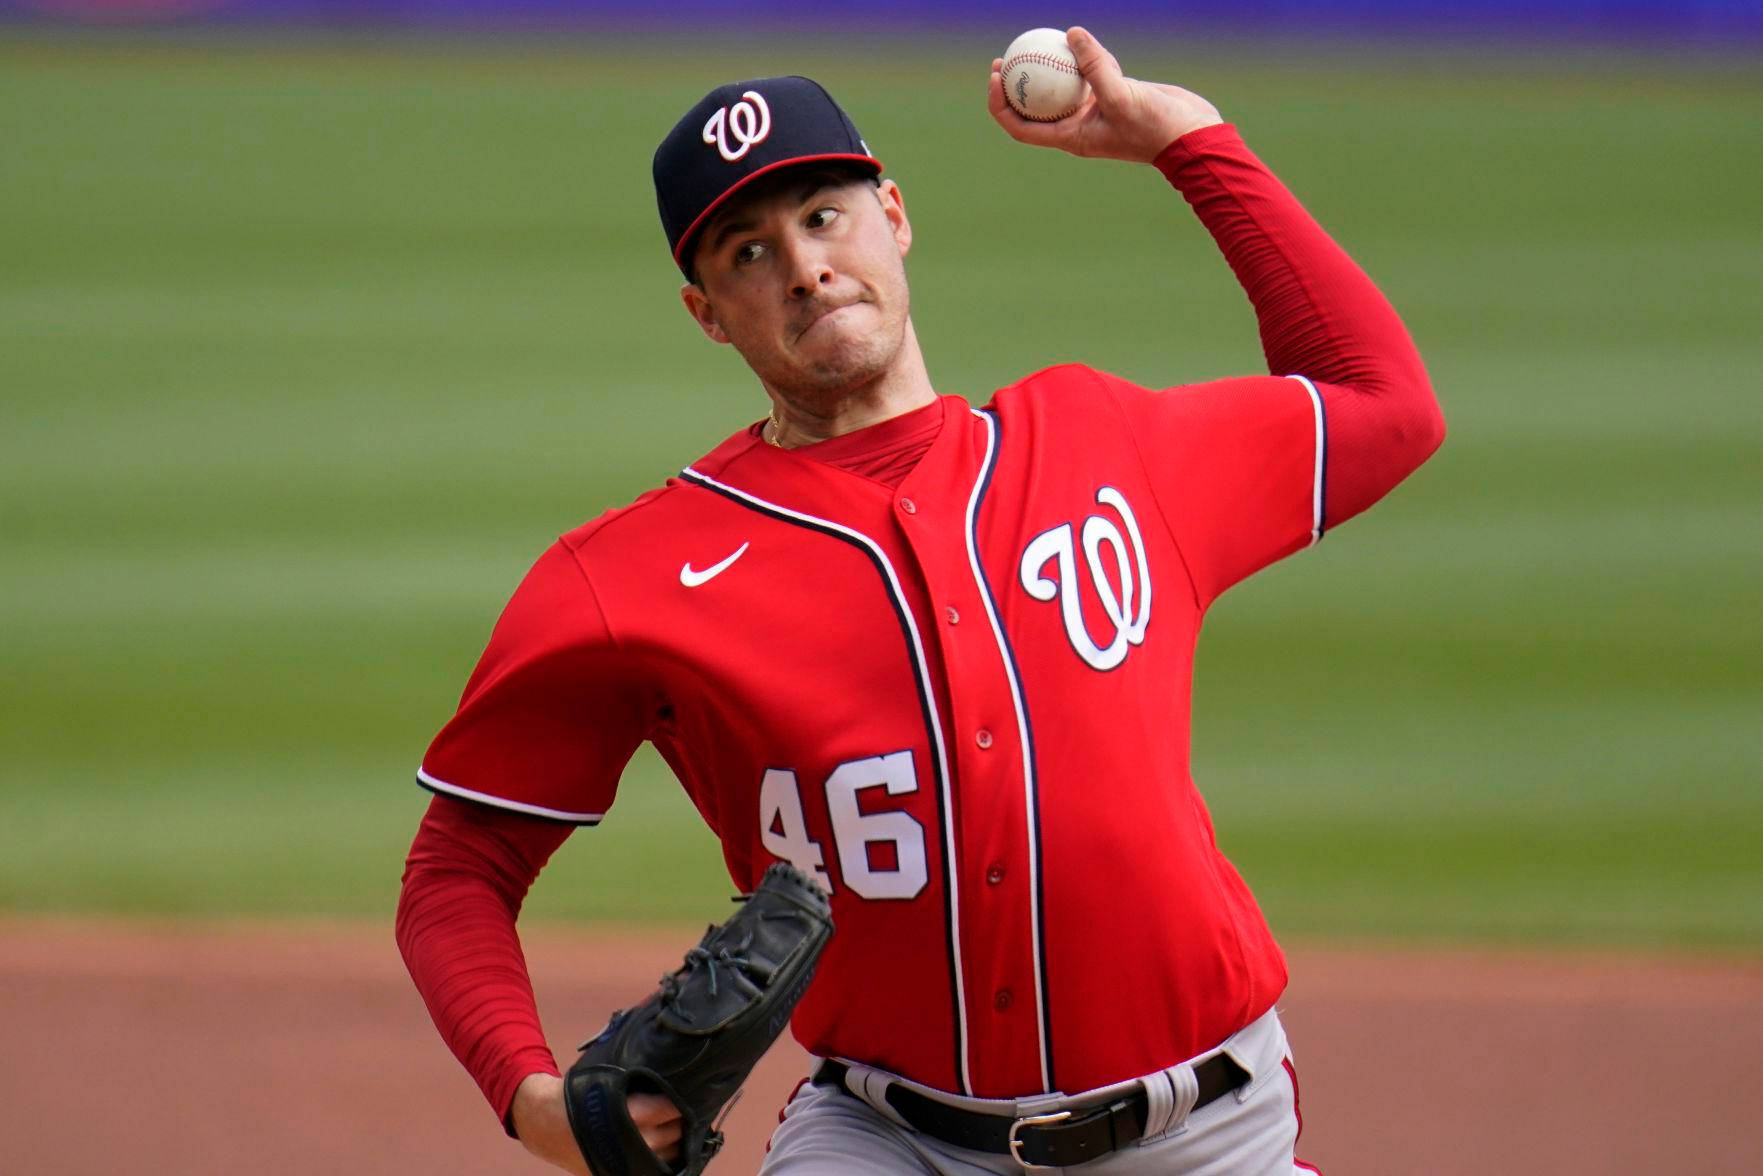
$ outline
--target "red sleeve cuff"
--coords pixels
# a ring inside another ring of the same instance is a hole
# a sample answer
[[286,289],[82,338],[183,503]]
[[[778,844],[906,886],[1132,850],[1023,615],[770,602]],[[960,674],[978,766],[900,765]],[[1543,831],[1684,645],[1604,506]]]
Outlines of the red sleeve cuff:
[[1179,137],[1164,148],[1152,162],[1172,185],[1181,186],[1178,176],[1182,168],[1218,148],[1231,145],[1244,146],[1241,136],[1234,124],[1223,123],[1197,129]]

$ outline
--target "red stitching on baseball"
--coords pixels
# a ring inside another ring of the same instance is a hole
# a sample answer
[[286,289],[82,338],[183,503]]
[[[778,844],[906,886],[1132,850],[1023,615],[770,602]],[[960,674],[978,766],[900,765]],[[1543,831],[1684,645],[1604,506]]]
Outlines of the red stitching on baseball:
[[1018,64],[1025,62],[1047,65],[1063,72],[1081,75],[1081,71],[1076,67],[1075,63],[1038,51],[1026,51],[1008,59],[1003,65],[1000,72],[1007,73]]

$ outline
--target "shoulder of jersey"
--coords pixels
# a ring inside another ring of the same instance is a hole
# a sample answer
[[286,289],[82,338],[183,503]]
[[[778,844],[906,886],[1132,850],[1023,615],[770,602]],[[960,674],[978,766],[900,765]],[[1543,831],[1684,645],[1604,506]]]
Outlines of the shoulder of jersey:
[[648,521],[655,513],[652,508],[663,502],[679,488],[678,480],[670,478],[665,485],[642,493],[630,503],[612,508],[566,532],[562,537],[563,542],[572,549],[579,550],[593,542],[604,532],[615,531],[621,521]]
[[1037,398],[1062,395],[1093,396],[1098,382],[1115,379],[1083,363],[1069,362],[1040,369],[998,389],[993,398],[993,403],[1002,407],[1005,402],[1025,397]]
[[[701,504],[692,499],[702,491],[677,477],[669,477],[664,485],[641,494],[627,505],[613,508],[562,535],[562,542],[579,556],[591,552],[638,551],[652,547],[660,536],[678,528],[699,529],[704,525]],[[691,464],[689,468],[714,476],[758,443],[743,429]]]

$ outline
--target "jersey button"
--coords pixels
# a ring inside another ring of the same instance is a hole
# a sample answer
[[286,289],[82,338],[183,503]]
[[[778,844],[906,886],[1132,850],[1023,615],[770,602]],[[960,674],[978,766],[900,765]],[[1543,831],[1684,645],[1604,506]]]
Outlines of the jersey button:
[[987,883],[995,886],[1001,883],[1005,876],[1005,871],[1003,865],[996,862],[989,867],[986,876]]
[[913,499],[909,497],[902,497],[899,501],[899,507],[906,514],[911,515],[916,513],[917,507]]
[[960,615],[957,609],[953,606],[946,607],[946,617],[948,624],[955,625],[959,623]]
[[991,732],[986,729],[980,729],[975,736],[975,741],[978,747],[982,749],[989,749],[993,743],[993,737]]
[[994,1006],[999,1011],[1009,1010],[1013,1002],[1013,995],[1010,989],[1006,988],[998,991],[994,998]]

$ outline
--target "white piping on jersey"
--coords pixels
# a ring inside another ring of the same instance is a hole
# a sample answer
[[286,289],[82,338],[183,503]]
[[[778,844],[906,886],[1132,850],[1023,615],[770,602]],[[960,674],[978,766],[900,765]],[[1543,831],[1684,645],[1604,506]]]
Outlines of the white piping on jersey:
[[950,789],[951,774],[932,683],[917,623],[905,598],[899,580],[883,549],[870,537],[840,523],[787,508],[710,477],[690,466],[681,473],[694,480],[771,512],[844,535],[862,544],[885,573],[888,591],[907,628],[914,657],[914,668],[921,686],[921,694],[930,718],[930,731],[939,772],[946,851],[945,882],[948,898],[955,987],[960,1073],[963,1094],[972,1091],[965,998],[965,978],[962,964],[953,799]]
[[433,790],[499,808],[541,817],[578,824],[596,824],[603,819],[604,813],[576,813],[515,801],[451,784],[432,776],[423,768],[419,767],[417,774],[418,780]]
[[1314,545],[1322,536],[1324,528],[1324,483],[1326,452],[1326,429],[1323,402],[1318,390],[1310,379],[1302,375],[1292,374],[1287,377],[1296,380],[1306,388],[1312,401],[1315,418],[1315,462],[1313,478],[1313,522],[1311,533],[1310,545]]
[[981,490],[992,466],[997,444],[997,423],[989,414],[969,409],[987,425],[987,448],[967,506],[965,535],[969,562],[996,642],[1009,685],[1021,744],[1029,870],[1029,888],[1035,992],[1036,1023],[1042,1090],[1052,1091],[1042,963],[1040,892],[1040,867],[1036,829],[1038,821],[1037,802],[1038,788],[1022,690],[977,553],[976,513]]

